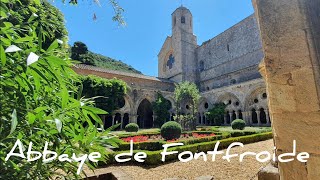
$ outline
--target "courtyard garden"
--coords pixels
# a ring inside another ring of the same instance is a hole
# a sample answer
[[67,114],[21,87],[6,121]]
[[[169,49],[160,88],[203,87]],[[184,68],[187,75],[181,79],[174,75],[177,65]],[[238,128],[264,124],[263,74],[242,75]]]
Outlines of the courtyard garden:
[[[164,164],[165,162],[161,161],[161,153],[163,150],[163,145],[173,143],[183,143],[183,146],[169,148],[169,151],[176,151],[181,152],[186,151],[190,151],[194,153],[213,150],[217,142],[220,141],[219,149],[224,149],[234,142],[239,142],[246,144],[267,140],[272,138],[272,131],[270,127],[246,127],[241,130],[226,126],[197,126],[195,130],[191,131],[183,131],[175,137],[171,138],[166,138],[166,136],[170,132],[166,132],[166,134],[161,134],[163,128],[141,129],[136,132],[118,131],[111,132],[120,139],[118,143],[109,154],[106,164],[111,165],[117,163],[114,157],[118,154],[130,151],[130,140],[133,144],[133,154],[140,152],[144,152],[147,154],[147,158],[143,164],[135,163],[138,165],[149,165],[156,166]],[[166,157],[166,162],[178,161],[177,160],[177,154],[173,154]]]

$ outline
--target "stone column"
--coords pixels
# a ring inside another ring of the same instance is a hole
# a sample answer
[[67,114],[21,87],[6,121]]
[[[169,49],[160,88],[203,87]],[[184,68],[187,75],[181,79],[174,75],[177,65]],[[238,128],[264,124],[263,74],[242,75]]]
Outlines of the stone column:
[[258,125],[260,128],[261,125],[260,112],[259,110],[256,110],[257,116]]
[[267,109],[264,110],[266,115],[267,125],[270,126],[271,124],[270,120],[269,119],[269,113]]
[[233,112],[229,112],[230,121],[230,125],[232,123],[233,119],[232,118]]
[[239,119],[239,112],[238,111],[234,112],[236,113],[236,119]]
[[297,154],[301,152],[308,152],[310,156],[307,162],[300,162],[296,160],[284,163],[279,162],[278,164],[280,175],[280,179],[287,180],[291,179],[298,180],[317,180],[320,176],[320,151],[319,147],[320,137],[320,133],[315,133],[320,131],[320,34],[320,0],[253,0],[256,18],[258,21],[262,42],[262,47],[264,54],[264,60],[260,67],[260,71],[266,82],[269,101],[269,105],[270,115],[272,119],[272,128],[274,132],[274,139],[277,154],[287,153],[292,152],[292,144],[295,139],[297,143],[296,150]]
[[116,124],[114,124],[115,119],[115,115],[112,115],[112,126]]
[[153,115],[153,118],[152,127],[154,127],[154,123],[157,117],[156,115]]
[[226,125],[227,117],[226,119],[227,115],[225,113],[224,115],[224,120],[223,125]]
[[129,119],[130,121],[130,123],[137,123],[137,116],[139,115],[133,115],[131,114]]
[[106,118],[105,120],[106,116],[107,115],[101,115],[101,118],[103,123],[102,127],[103,125],[103,129],[104,129]]
[[121,129],[125,128],[123,126],[123,120],[124,114],[121,114],[121,119],[120,120],[121,126],[120,124],[120,129]]
[[249,119],[248,118],[248,114],[247,116],[248,112],[242,112],[243,116],[243,119],[246,123],[246,125],[250,125]]
[[250,123],[252,126],[254,125],[252,117],[253,115],[253,111],[249,111],[249,115]]

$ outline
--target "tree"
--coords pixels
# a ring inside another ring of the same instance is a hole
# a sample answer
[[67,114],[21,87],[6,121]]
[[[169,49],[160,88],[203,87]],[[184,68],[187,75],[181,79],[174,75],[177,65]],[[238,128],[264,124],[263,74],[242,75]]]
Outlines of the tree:
[[225,113],[225,111],[226,105],[223,103],[216,103],[218,104],[214,104],[214,105],[211,109],[210,108],[206,114],[208,119],[216,125],[221,125],[223,121],[223,117]]
[[[71,58],[75,60],[79,60],[80,55],[84,55],[88,53],[88,48],[86,44],[82,42],[79,41],[75,41],[77,42],[74,42],[74,44],[71,48]],[[89,64],[85,62],[84,62],[82,63]],[[90,64],[94,64],[92,63],[94,62],[90,63]]]
[[161,93],[159,92],[157,92],[157,96],[156,101],[152,103],[153,108],[156,118],[154,124],[157,127],[161,127],[169,118],[170,120],[170,113],[169,111],[172,107],[171,102],[163,97]]
[[[197,86],[193,83],[185,81],[178,84],[176,86],[174,93],[177,114],[176,119],[178,121],[188,121],[183,123],[187,124],[192,129],[196,129],[196,113],[198,112],[198,108],[197,107],[199,102],[200,96],[199,90],[198,90]],[[186,116],[183,115],[182,106],[182,104],[186,104],[191,110],[191,114]],[[184,127],[182,128],[186,128],[188,127]]]
[[[31,1],[19,0],[1,0],[0,37],[1,76],[0,85],[0,118],[0,179],[54,179],[60,176],[64,179],[77,179],[77,162],[62,162],[56,159],[49,163],[42,163],[40,159],[36,161],[29,162],[18,157],[12,157],[7,161],[5,161],[6,154],[10,151],[17,140],[21,140],[25,147],[32,141],[32,151],[42,152],[46,142],[50,143],[48,149],[59,154],[67,154],[71,156],[73,152],[78,155],[93,152],[98,152],[102,155],[99,160],[104,161],[107,157],[106,146],[115,146],[118,140],[108,135],[109,131],[98,133],[95,123],[102,125],[102,122],[98,115],[107,113],[106,111],[94,107],[94,103],[91,99],[83,98],[76,84],[81,82],[76,73],[71,69],[72,63],[65,51],[65,43],[61,43],[56,34],[51,34],[54,23],[54,16],[50,20],[45,12],[54,14],[56,12],[45,9],[46,5],[38,0]],[[96,167],[98,163],[84,162],[91,168]],[[17,12],[21,15],[16,22],[12,22]],[[83,123],[87,123],[87,127],[83,127]]]
[[[14,25],[12,26],[21,25],[25,25],[31,21],[31,20],[35,20],[39,22],[39,24],[35,30],[38,35],[42,36],[40,44],[43,49],[47,49],[52,43],[54,40],[58,39],[64,42],[64,48],[67,49],[67,39],[68,33],[65,27],[64,21],[64,17],[60,10],[53,6],[46,0],[42,0],[37,3],[37,1],[29,0],[22,0],[18,1],[14,0],[15,1],[10,1],[10,5],[7,7],[11,10],[9,15],[6,20]],[[20,35],[22,35],[26,32],[19,32]]]

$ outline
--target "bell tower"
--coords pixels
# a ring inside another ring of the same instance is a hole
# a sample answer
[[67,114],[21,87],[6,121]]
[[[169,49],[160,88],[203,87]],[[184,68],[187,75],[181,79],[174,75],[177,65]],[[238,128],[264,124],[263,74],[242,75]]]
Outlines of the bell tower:
[[196,59],[195,50],[197,47],[197,41],[196,37],[193,33],[193,18],[190,10],[182,6],[174,11],[171,16],[172,20],[172,36],[168,36],[158,56],[159,73],[159,77],[168,79],[176,82],[187,81],[196,83],[197,77],[197,63]]

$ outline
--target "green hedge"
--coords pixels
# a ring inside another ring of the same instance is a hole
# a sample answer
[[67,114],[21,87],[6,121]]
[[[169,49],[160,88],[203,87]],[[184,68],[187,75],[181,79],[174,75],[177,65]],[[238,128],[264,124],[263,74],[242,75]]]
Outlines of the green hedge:
[[[231,137],[237,137],[251,135],[257,133],[254,131],[236,131],[234,132],[220,132],[216,133],[215,132],[216,136],[210,137],[206,137],[193,139],[183,140],[179,140],[176,142],[181,142],[187,145],[205,142],[207,142],[224,139]],[[158,141],[140,142],[138,142],[134,143],[134,149],[139,150],[157,151],[162,149],[162,145],[167,143],[166,141],[162,140]],[[122,151],[129,150],[130,148],[130,143],[128,142],[122,142],[118,144],[118,148],[114,149],[117,151]],[[185,134],[192,135],[193,132],[195,132],[201,134],[210,134],[214,132],[207,131],[192,131],[192,132],[183,133]],[[146,133],[145,136],[159,135],[158,133],[156,134],[150,133]],[[131,137],[129,136],[122,136],[122,138],[127,137]],[[141,135],[143,134],[138,134]]]
[[[227,148],[231,143],[236,142],[240,142],[244,144],[247,144],[256,142],[270,139],[273,137],[272,132],[265,132],[267,133],[263,133],[250,135],[238,137],[233,137],[225,139],[219,140],[220,141],[219,150]],[[214,140],[216,141],[198,143],[189,145],[179,146],[174,147],[169,149],[168,151],[178,151],[179,153],[185,151],[190,151],[194,153],[199,152],[204,152],[211,151],[213,150],[215,145],[218,140]],[[178,154],[175,154],[166,156],[166,161],[164,162],[161,161],[161,154],[160,154],[163,150],[161,146],[161,150],[155,151],[148,151],[134,150],[134,154],[138,152],[144,152],[148,155],[143,165],[160,165],[170,161],[177,160],[178,158],[177,159]],[[111,153],[108,155],[108,159],[106,162],[108,165],[113,163],[117,163],[114,158],[116,154],[122,153],[125,152],[129,152],[127,151],[118,151],[120,152],[115,152]],[[134,159],[133,162],[135,162]]]
[[[125,138],[127,137],[140,135],[145,136],[160,135],[160,131],[158,132],[146,132],[130,133],[125,133],[117,135],[120,138]],[[189,131],[185,132],[182,132],[182,134],[185,134],[192,135],[192,133],[205,134],[210,134],[214,133],[216,135],[222,135],[223,133],[224,132],[210,131]]]
[[[133,144],[134,149],[139,150],[145,150],[152,151],[161,150],[163,144],[167,144],[167,142],[163,140],[159,140],[161,141],[155,141],[141,142],[137,142]],[[211,137],[207,137],[199,138],[193,139],[195,138],[184,140],[179,140],[175,142],[181,142],[185,144],[186,145],[198,143],[211,141],[224,139],[227,138],[232,137],[230,133],[218,133],[222,135],[218,135]],[[122,151],[129,150],[130,148],[130,143],[128,142],[122,142],[118,144],[118,148],[114,149],[117,151]],[[190,132],[186,134],[192,135],[192,132]]]

